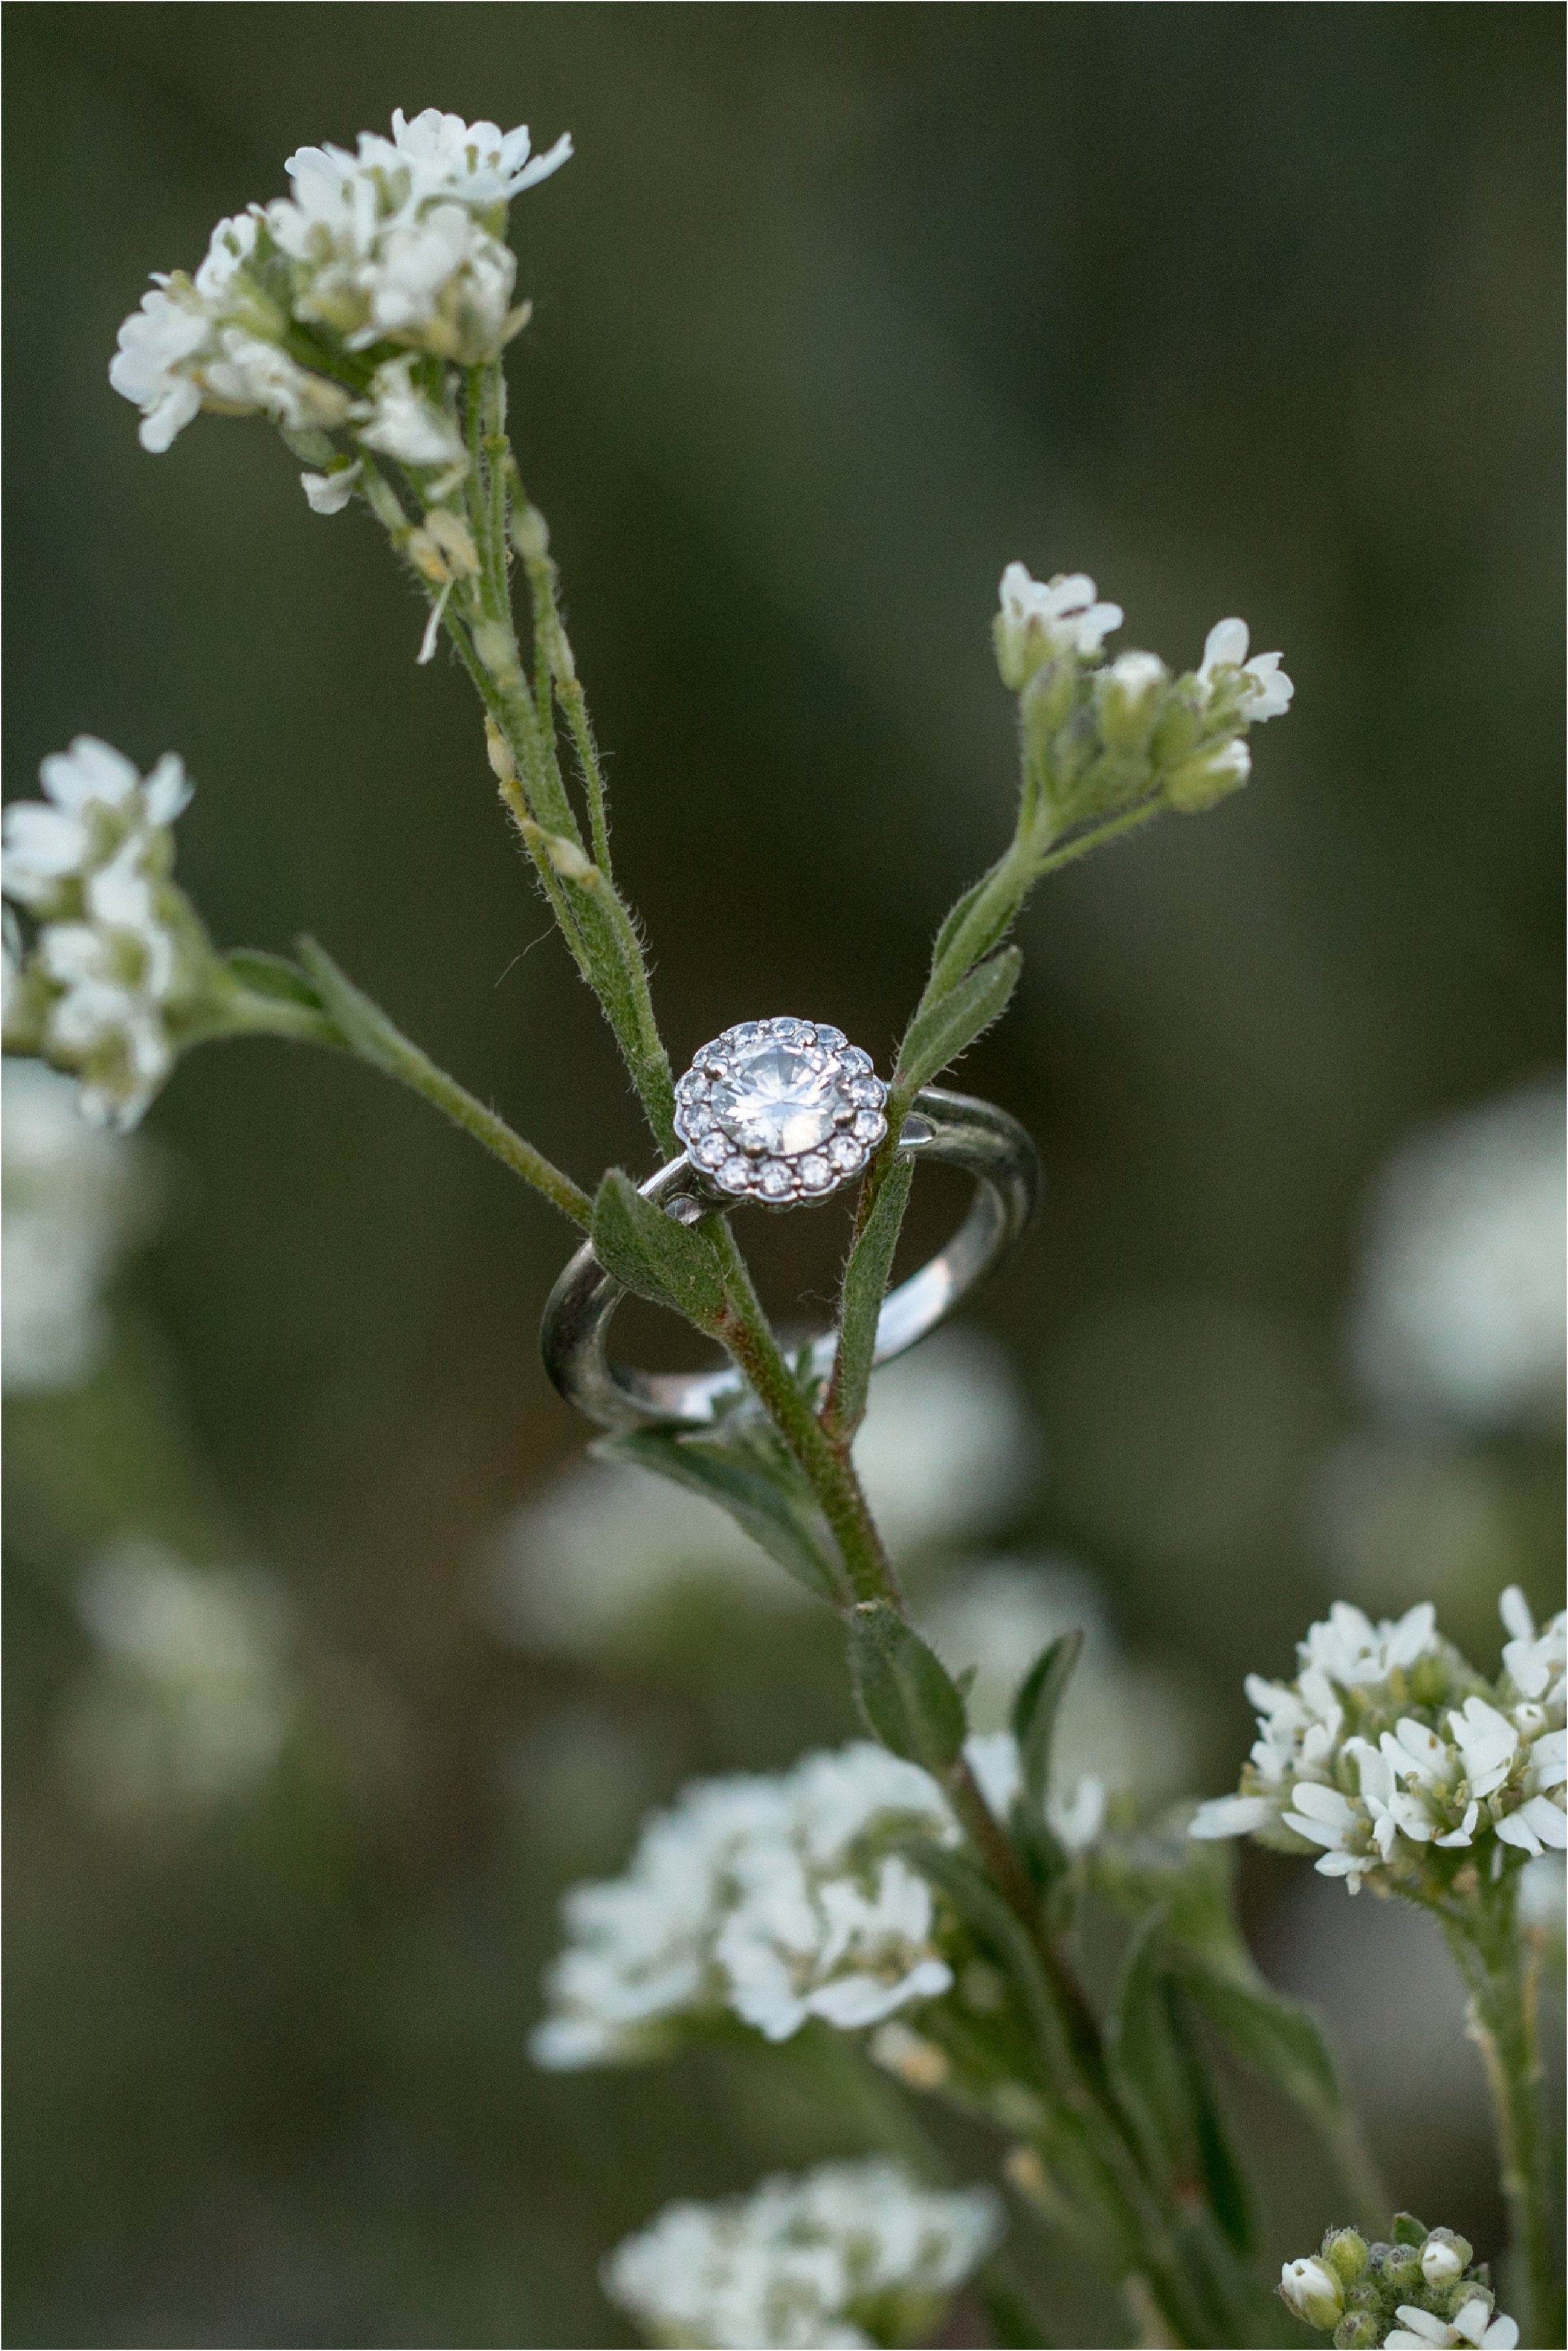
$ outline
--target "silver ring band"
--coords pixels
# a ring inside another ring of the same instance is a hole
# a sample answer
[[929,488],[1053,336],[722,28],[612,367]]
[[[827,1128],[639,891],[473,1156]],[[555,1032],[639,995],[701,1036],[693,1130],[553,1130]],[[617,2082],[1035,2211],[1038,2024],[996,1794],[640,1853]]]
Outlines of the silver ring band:
[[[1043,1179],[1038,1153],[1027,1132],[1007,1113],[978,1099],[928,1087],[918,1095],[900,1135],[900,1155],[959,1167],[975,1179],[976,1194],[968,1214],[946,1247],[887,1297],[880,1311],[874,1361],[879,1364],[907,1351],[936,1327],[1019,1238],[1035,1214]],[[588,1243],[575,1253],[546,1301],[540,1333],[545,1369],[564,1399],[607,1429],[705,1427],[718,1418],[719,1407],[744,1389],[741,1374],[732,1366],[706,1374],[649,1373],[611,1362],[606,1345],[609,1323],[626,1291],[601,1266]],[[716,1205],[684,1153],[641,1186],[642,1196],[661,1207],[689,1196],[708,1211]],[[836,1335],[828,1332],[813,1342],[812,1364],[820,1377],[831,1371]]]

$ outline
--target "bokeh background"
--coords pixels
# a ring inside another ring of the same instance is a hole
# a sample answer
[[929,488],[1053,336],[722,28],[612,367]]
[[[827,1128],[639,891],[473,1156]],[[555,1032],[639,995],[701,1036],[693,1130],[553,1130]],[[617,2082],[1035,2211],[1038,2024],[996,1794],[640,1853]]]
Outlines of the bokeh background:
[[[1089,570],[1179,667],[1225,611],[1286,653],[1297,707],[1258,737],[1254,787],[1201,824],[1177,820],[1048,885],[1023,926],[1029,970],[1012,1015],[964,1071],[1037,1134],[1051,1184],[1044,1224],[949,1349],[884,1401],[877,1443],[919,1589],[962,1658],[1065,1609],[1099,1625],[1092,1746],[1169,1726],[1127,1777],[1154,1796],[1224,1788],[1248,1736],[1242,1672],[1289,1673],[1292,1641],[1337,1593],[1380,1613],[1427,1596],[1490,1668],[1501,1583],[1557,1605],[1559,1262],[1560,14],[1545,6],[40,6],[7,15],[9,795],[78,730],[192,767],[181,870],[221,942],[280,948],[308,929],[432,1051],[582,1177],[644,1156],[628,1091],[504,831],[462,675],[412,663],[422,619],[365,517],[314,517],[268,431],[205,418],[153,460],[104,368],[150,268],[193,265],[217,216],[282,190],[286,154],[430,103],[576,137],[577,160],[513,214],[535,321],[509,359],[521,463],[553,532],[677,1063],[732,1019],[773,1008],[831,1018],[883,1057],[918,990],[935,921],[1005,836],[1013,760],[985,632],[1002,562]],[[727,2050],[637,2074],[543,2077],[524,2053],[560,1886],[620,1865],[640,1813],[699,1771],[777,1764],[853,1730],[831,1632],[738,1560],[721,1531],[581,1471],[585,1431],[544,1384],[533,1332],[570,1234],[455,1133],[363,1071],[247,1043],[184,1066],[134,1148],[83,1157],[38,1089],[12,1109],[5,1176],[16,1341],[8,1457],[11,2340],[33,2345],[597,2345],[628,2339],[593,2280],[597,2256],[663,2202],[865,2143],[787,2059]],[[1330,2013],[1399,2200],[1496,2244],[1480,2076],[1421,1922],[1249,1856],[1241,1890],[1263,1963]],[[1334,2192],[1284,2116],[1254,2111],[1282,2252],[1316,2236]],[[828,1217],[757,1224],[772,1296],[820,1292],[841,1237]],[[956,1203],[932,1190],[914,1235],[928,1246]]]

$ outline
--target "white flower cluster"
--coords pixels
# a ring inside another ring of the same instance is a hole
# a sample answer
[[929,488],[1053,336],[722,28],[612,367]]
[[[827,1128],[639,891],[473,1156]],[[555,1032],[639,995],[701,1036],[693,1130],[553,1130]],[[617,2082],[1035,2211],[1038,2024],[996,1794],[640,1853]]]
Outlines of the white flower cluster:
[[[296,435],[353,426],[364,444],[415,467],[463,471],[463,447],[443,392],[443,362],[471,366],[493,359],[526,320],[527,306],[514,304],[516,261],[504,240],[508,202],[554,172],[572,152],[568,135],[545,153],[531,157],[529,134],[428,110],[410,122],[396,111],[390,137],[362,132],[355,154],[335,146],[300,149],[286,163],[291,194],[219,223],[196,273],[161,274],[121,329],[109,381],[142,411],[142,446],[161,453],[203,406],[226,414],[261,412]],[[353,467],[303,477],[314,509],[335,512],[353,491]]]
[[78,1385],[90,1376],[105,1353],[110,1332],[101,1297],[121,1257],[148,1226],[154,1186],[148,1177],[140,1145],[88,1127],[78,1113],[74,1083],[36,1062],[7,1059],[4,1068],[3,1171],[3,1359],[5,1393],[53,1393]]
[[1351,1893],[1369,1876],[1383,1886],[1420,1886],[1436,1854],[1490,1847],[1490,1866],[1501,1873],[1508,1846],[1528,1856],[1568,1845],[1563,1782],[1568,1779],[1568,1733],[1564,1729],[1565,1616],[1558,1614],[1539,1635],[1521,1592],[1511,1586],[1500,1603],[1508,1639],[1499,1682],[1489,1686],[1438,1633],[1430,1603],[1375,1627],[1359,1609],[1340,1602],[1297,1648],[1302,1669],[1289,1686],[1249,1677],[1246,1691],[1259,1711],[1259,1732],[1237,1794],[1203,1804],[1189,1826],[1192,1836],[1213,1839],[1248,1834],[1287,1850],[1316,1852],[1319,1873],[1345,1878]]
[[263,1775],[277,1761],[292,1723],[296,1703],[287,1669],[288,1618],[282,1596],[266,1578],[246,1570],[194,1568],[161,1543],[140,1539],[119,1542],[97,1559],[82,1577],[76,1594],[78,1614],[95,1645],[96,1659],[68,1697],[59,1732],[66,1766],[82,1801],[108,1815],[130,1815],[213,1802]]
[[[953,1980],[936,1903],[927,1881],[891,1846],[913,1835],[954,1844],[960,1832],[940,1786],[924,1770],[865,1741],[807,1756],[784,1776],[742,1775],[692,1784],[671,1809],[649,1820],[625,1876],[569,1889],[562,1909],[570,1939],[545,1979],[551,2011],[532,2035],[531,2053],[541,2066],[564,2070],[658,2054],[679,2020],[731,2011],[774,2041],[785,2040],[813,2017],[855,2031],[948,1991]],[[1018,1758],[1010,1735],[971,1739],[966,1751],[990,1804],[1003,1813],[1017,1791]],[[1058,1834],[1075,1851],[1098,1835],[1105,1802],[1097,1782],[1084,1782],[1053,1816]]]
[[1251,768],[1245,735],[1250,726],[1284,714],[1294,691],[1277,652],[1248,657],[1249,630],[1241,619],[1223,619],[1210,631],[1198,669],[1175,679],[1158,655],[1135,650],[1105,663],[1103,640],[1123,623],[1123,609],[1098,597],[1094,580],[1081,573],[1036,581],[1022,563],[1012,562],[1003,572],[993,636],[1002,682],[1020,695],[1025,733],[1067,821],[1117,807],[1158,790],[1167,804],[1186,813],[1203,810],[1246,782]]
[[1370,2245],[1353,2229],[1326,2231],[1320,2254],[1288,2262],[1282,2268],[1279,2294],[1295,2317],[1321,2332],[1333,2331],[1335,2344],[1382,2346],[1384,2351],[1425,2351],[1425,2346],[1449,2346],[1450,2351],[1514,2351],[1521,2338],[1518,2323],[1495,2308],[1494,2295],[1481,2275],[1471,2274],[1473,2250],[1469,2241],[1441,2227],[1421,2234],[1418,2221],[1403,2241]]
[[750,2195],[713,2205],[683,2202],[670,2206],[648,2229],[622,2242],[603,2266],[604,2289],[658,2343],[738,2351],[805,2351],[809,2346],[858,2351],[858,2346],[929,2339],[948,2297],[994,2249],[1003,2228],[1000,2199],[986,2188],[946,2192],[923,2189],[898,2165],[882,2159],[826,2164],[798,2179],[770,2178]]
[[40,765],[44,800],[12,802],[5,811],[0,886],[39,926],[32,951],[25,952],[14,923],[6,928],[5,965],[5,1040],[13,1050],[37,1051],[80,1079],[80,1108],[88,1120],[126,1129],[137,1123],[173,1065],[171,1018],[206,960],[205,942],[186,901],[170,880],[174,853],[171,826],[192,795],[181,759],[168,753],[144,780],[128,758],[95,737],[81,737]]

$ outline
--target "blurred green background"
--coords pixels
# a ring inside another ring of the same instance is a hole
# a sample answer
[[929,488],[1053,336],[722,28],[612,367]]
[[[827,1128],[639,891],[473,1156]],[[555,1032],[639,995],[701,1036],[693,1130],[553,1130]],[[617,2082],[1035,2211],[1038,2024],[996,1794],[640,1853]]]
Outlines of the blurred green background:
[[[619,868],[648,924],[676,1065],[732,1019],[778,1009],[836,1020],[883,1060],[918,990],[934,923],[1006,835],[1013,758],[985,632],[1002,562],[1089,570],[1178,667],[1236,610],[1297,679],[1296,710],[1257,737],[1254,787],[1201,825],[1179,820],[1050,883],[1027,919],[1021,998],[964,1073],[1036,1133],[1051,1186],[1043,1227],[978,1306],[1044,1433],[1043,1466],[995,1533],[1087,1561],[1125,1651],[1176,1671],[1194,1708],[1193,1786],[1227,1785],[1248,1734],[1241,1673],[1290,1671],[1291,1642],[1339,1589],[1376,1610],[1426,1596],[1420,1556],[1375,1562],[1351,1590],[1311,1500],[1371,1412],[1345,1360],[1366,1187],[1409,1129],[1549,1071],[1559,1060],[1560,12],[1544,6],[36,6],[7,14],[9,795],[78,730],[192,768],[181,872],[221,942],[280,948],[308,929],[434,1053],[581,1177],[644,1157],[633,1104],[501,822],[462,674],[412,663],[422,618],[367,517],[316,518],[275,435],[206,417],[154,460],[104,370],[150,268],[194,265],[217,216],[282,191],[287,153],[431,104],[576,137],[576,160],[512,216],[535,322],[509,359],[519,456],[563,567],[574,641],[612,770]],[[786,2060],[717,2053],[645,2074],[543,2078],[523,2051],[560,1884],[619,1864],[639,1813],[696,1771],[774,1764],[853,1729],[830,1638],[811,1620],[710,1593],[640,1652],[573,1656],[502,1640],[474,1594],[494,1526],[586,1441],[536,1365],[537,1311],[571,1236],[462,1138],[364,1071],[248,1043],[189,1062],[148,1122],[160,1228],[119,1285],[113,1349],[88,1381],[13,1402],[9,1459],[11,2340],[33,2345],[594,2345],[627,2339],[593,2283],[597,2255],[662,2202],[857,2144]],[[277,1764],[213,1803],[94,1809],[61,1735],[93,1653],[71,1594],[94,1552],[129,1531],[208,1567],[261,1562],[288,1600],[295,1729]],[[1431,1967],[1389,1914],[1249,1859],[1243,1889],[1264,1961],[1336,2011],[1399,2199],[1495,2243],[1486,2128],[1456,2009],[1379,2072],[1365,2013]],[[1559,1454],[1526,1429],[1443,1441],[1490,1499],[1434,1597],[1490,1667],[1496,1586],[1516,1574],[1550,1607]],[[774,1297],[824,1285],[838,1231],[794,1217],[755,1235]],[[1313,2158],[1274,2150],[1283,2251],[1331,2218]]]

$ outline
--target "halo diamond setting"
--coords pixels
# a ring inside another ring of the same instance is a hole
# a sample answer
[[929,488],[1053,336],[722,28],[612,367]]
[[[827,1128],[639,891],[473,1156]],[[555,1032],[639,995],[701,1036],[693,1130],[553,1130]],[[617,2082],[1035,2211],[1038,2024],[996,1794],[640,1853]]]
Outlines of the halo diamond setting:
[[738,1023],[701,1050],[676,1088],[675,1128],[705,1186],[720,1197],[783,1208],[825,1198],[861,1175],[887,1131],[885,1084],[876,1077],[870,1057],[833,1027],[788,1017]]

